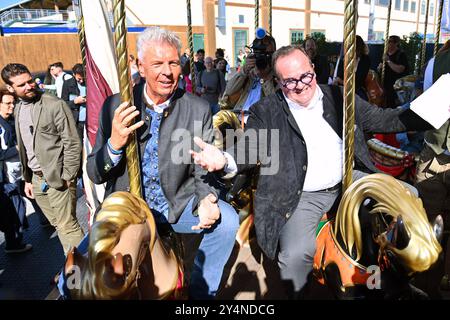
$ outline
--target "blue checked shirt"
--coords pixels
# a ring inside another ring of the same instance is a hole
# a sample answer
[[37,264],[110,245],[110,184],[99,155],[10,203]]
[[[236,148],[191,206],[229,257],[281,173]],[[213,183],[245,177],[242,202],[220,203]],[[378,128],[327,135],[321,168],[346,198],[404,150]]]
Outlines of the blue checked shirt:
[[[155,218],[161,222],[167,221],[169,208],[167,200],[165,197],[161,187],[159,174],[158,157],[158,149],[159,133],[161,122],[163,115],[158,113],[152,109],[146,108],[147,114],[151,117],[150,134],[150,138],[146,145],[143,157],[143,184],[146,202],[152,211]],[[161,218],[165,216],[165,219]]]

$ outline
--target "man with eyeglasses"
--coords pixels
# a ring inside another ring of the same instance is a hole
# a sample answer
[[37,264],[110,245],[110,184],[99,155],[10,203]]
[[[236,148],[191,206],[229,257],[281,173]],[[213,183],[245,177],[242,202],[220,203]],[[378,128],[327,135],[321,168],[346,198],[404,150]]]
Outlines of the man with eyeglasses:
[[[274,260],[277,256],[283,282],[287,285],[288,293],[291,298],[297,298],[307,282],[307,275],[312,269],[312,263],[315,252],[315,232],[322,215],[337,205],[341,189],[343,161],[343,143],[342,139],[343,117],[343,101],[341,88],[334,86],[318,85],[312,64],[303,48],[296,46],[286,46],[276,51],[273,56],[273,64],[281,89],[252,106],[245,130],[245,137],[248,143],[238,143],[223,153],[215,147],[205,143],[197,137],[194,141],[203,150],[199,152],[191,151],[194,161],[209,171],[223,170],[227,178],[260,164],[261,168],[255,199],[255,226],[258,243],[266,255]],[[431,126],[409,110],[376,108],[356,95],[354,179],[358,179],[371,172],[378,172],[371,160],[364,135],[367,132],[396,132],[419,127]],[[279,168],[275,170],[263,170],[271,167]]]
[[80,164],[81,144],[78,136],[75,122],[70,109],[64,101],[53,96],[40,92],[27,67],[17,63],[9,63],[2,69],[1,76],[9,92],[13,93],[18,99],[14,112],[15,124],[19,152],[25,183],[25,194],[28,198],[35,199],[49,221],[57,230],[65,255],[72,246],[78,246],[84,235],[76,217],[76,187],[75,180]]

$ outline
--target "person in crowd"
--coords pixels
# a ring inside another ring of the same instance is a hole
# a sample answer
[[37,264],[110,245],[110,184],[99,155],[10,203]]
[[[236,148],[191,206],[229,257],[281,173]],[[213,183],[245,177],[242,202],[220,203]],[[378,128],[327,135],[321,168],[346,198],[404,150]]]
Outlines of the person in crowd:
[[[425,144],[420,155],[416,171],[416,185],[430,221],[432,223],[439,214],[444,218],[444,227],[450,216],[450,123],[449,119],[438,129],[427,130],[424,135]],[[423,90],[425,91],[444,74],[450,73],[450,40],[448,40],[435,57],[430,60],[425,71],[424,85]],[[442,279],[442,284],[441,288],[445,290],[450,290],[450,280],[449,276],[450,272],[449,262],[447,261],[445,267],[443,267],[445,275]],[[445,259],[449,260],[450,258],[444,253]],[[430,105],[430,112],[434,106]]]
[[63,89],[65,82],[73,78],[73,76],[65,72],[64,69],[62,62],[56,62],[50,65],[50,70],[52,74],[55,79],[56,94],[58,98],[62,98]]
[[[276,49],[276,43],[274,37],[267,35],[261,39],[256,38],[252,44],[253,50],[257,49],[257,53],[254,52],[247,57],[245,65],[232,77],[228,81],[223,96],[222,101],[227,109],[233,108],[233,110],[238,112],[242,115],[244,112],[244,118],[240,120],[246,122],[249,108],[263,97],[267,96],[275,92],[277,85],[275,74],[273,72],[271,60],[272,56]],[[239,95],[234,105],[231,102],[231,96]]]
[[391,35],[388,40],[388,45],[387,54],[383,57],[383,61],[378,67],[379,71],[381,71],[383,62],[385,65],[385,74],[384,81],[383,85],[386,103],[385,104],[386,107],[393,108],[397,107],[397,102],[396,93],[393,87],[396,80],[402,77],[407,75],[409,71],[409,67],[407,57],[404,51],[400,47],[400,37],[395,35]]
[[15,134],[13,124],[10,122],[14,109],[15,96],[5,89],[1,88],[0,91],[0,202],[2,206],[0,217],[0,229],[5,235],[5,253],[20,253],[25,252],[31,249],[33,245],[23,243],[23,229],[28,228],[28,223],[26,215],[25,203],[19,194],[19,190],[16,185],[16,181],[20,179],[21,171],[20,165],[17,165],[18,161],[18,150],[15,141]]
[[[359,95],[364,100],[368,101],[368,96],[365,87],[365,81],[367,76],[369,72],[370,66],[369,50],[363,39],[358,35],[356,37],[356,61],[355,86],[355,93]],[[340,63],[338,67],[338,73],[334,84],[343,85],[344,73],[343,63],[341,63]],[[341,57],[341,62],[343,62],[343,60]]]
[[190,62],[189,60],[188,62],[186,62],[182,68],[181,77],[183,84],[184,85],[179,85],[179,87],[187,92],[193,93],[192,90],[192,84]]
[[205,59],[205,50],[203,49],[198,49],[196,53],[196,59],[194,64],[195,68],[195,72],[197,76],[201,71],[205,70],[204,57]]
[[225,62],[225,69],[228,73],[228,63],[226,59],[225,58],[225,50],[221,48],[218,48],[215,53],[215,58],[213,64],[216,69],[217,67],[218,62],[224,60]]
[[215,66],[216,69],[220,71],[224,76],[226,81],[227,79],[227,72],[228,74],[227,67],[227,61],[224,59],[218,58],[220,59],[216,59]]
[[82,64],[75,64],[72,69],[73,77],[63,82],[63,85],[61,93],[61,99],[65,101],[70,108],[72,112],[75,122],[77,126],[77,129],[81,142],[83,137],[83,126],[85,121],[86,113],[86,96],[85,77],[85,73]]
[[[81,140],[83,140],[83,135],[84,127],[86,120],[86,98],[87,94],[86,89],[86,80],[85,71],[83,65],[78,63],[73,66],[72,71],[74,77],[77,83],[78,92],[78,96],[72,101],[76,104],[79,102],[79,112],[77,121],[77,128],[80,135]],[[77,102],[77,98],[80,98],[80,101]]]
[[183,67],[188,61],[189,63],[190,57],[190,49],[191,48],[187,47],[184,52],[180,59],[181,67]]
[[[289,289],[290,298],[298,297],[307,282],[307,275],[311,273],[316,241],[315,232],[323,214],[337,205],[341,191],[343,160],[343,144],[342,137],[343,117],[338,115],[343,103],[342,89],[337,86],[318,85],[312,62],[303,48],[299,46],[285,46],[276,51],[273,56],[274,69],[281,87],[277,92],[262,99],[250,108],[250,115],[245,128],[245,143],[237,143],[224,152],[199,138],[193,139],[202,152],[191,151],[194,161],[210,172],[216,171],[225,178],[230,178],[236,174],[249,170],[259,164],[260,168],[254,204],[256,237],[259,245],[268,258],[273,259],[277,257],[282,279]],[[410,110],[374,107],[357,96],[355,116],[355,152],[353,176],[355,181],[371,172],[378,172],[371,160],[364,135],[365,132],[393,132],[416,128],[432,127]],[[413,186],[407,186],[414,192]]]
[[53,72],[51,65],[49,65],[47,71],[47,72],[43,81],[43,83],[37,85],[48,94],[50,94],[56,96],[57,94],[56,92],[55,77],[52,72]]
[[[185,69],[188,68],[190,69],[190,49],[191,48],[187,47],[184,52],[180,59],[181,66],[182,70],[182,74],[179,83],[179,88],[187,91],[188,84],[185,78],[185,74],[187,74],[191,71],[188,71]],[[190,79],[188,79],[190,88],[189,92],[192,92],[192,85],[190,81]],[[185,65],[187,64],[188,66]]]
[[237,54],[236,61],[236,67],[239,68],[240,68],[243,63],[244,59],[244,53],[242,49],[239,49],[238,56]]
[[303,44],[304,48],[308,55],[314,66],[314,70],[316,77],[317,83],[322,84],[328,84],[329,74],[330,74],[328,61],[326,56],[320,55],[317,50],[317,45],[315,39],[310,37],[307,37]]
[[[5,88],[0,88],[0,124],[3,130],[2,141],[2,154],[4,174],[4,185],[5,189],[8,189],[8,194],[13,203],[19,218],[21,224],[24,229],[29,225],[26,217],[26,205],[23,199],[25,195],[23,191],[24,189],[24,182],[22,172],[22,168],[19,157],[15,127],[14,110],[14,106],[16,99],[14,95]],[[50,224],[35,200],[30,198],[29,200],[33,206],[34,212],[38,215],[41,226],[49,226]]]
[[18,63],[9,63],[2,69],[1,76],[9,92],[14,93],[18,99],[14,112],[15,124],[19,154],[25,182],[25,195],[29,198],[35,198],[38,204],[50,222],[56,229],[65,254],[73,247],[78,245],[84,235],[76,217],[76,187],[75,182],[80,163],[81,146],[73,116],[70,109],[64,101],[39,91],[36,84],[33,80],[30,72],[26,66]]
[[137,60],[133,54],[130,54],[129,57],[129,64],[131,80],[133,86],[140,82],[140,76],[138,68],[138,64]]
[[206,69],[199,73],[197,78],[196,89],[200,96],[208,102],[210,106],[213,115],[217,113],[220,109],[218,102],[219,96],[221,96],[225,89],[225,79],[224,74],[220,71],[214,68],[213,63],[213,59],[210,57],[205,57],[205,63]]
[[[190,275],[189,294],[191,299],[204,299],[213,298],[217,293],[225,264],[229,258],[233,248],[239,222],[237,213],[231,206],[218,198],[218,188],[210,181],[211,175],[199,166],[193,164],[187,151],[181,160],[172,157],[179,154],[180,139],[173,135],[191,136],[186,142],[190,147],[193,135],[205,133],[204,139],[212,143],[212,120],[210,108],[206,101],[178,88],[179,77],[181,72],[180,59],[181,41],[174,33],[161,28],[151,27],[140,34],[137,42],[140,72],[145,75],[146,82],[134,90],[134,106],[129,106],[128,102],[120,103],[120,95],[115,95],[107,99],[101,111],[99,128],[93,152],[88,156],[87,172],[93,183],[106,183],[106,195],[118,190],[129,190],[129,181],[126,166],[125,150],[130,134],[135,131],[138,138],[142,172],[142,195],[150,208],[157,222],[159,230],[168,228],[177,233],[202,233],[203,238],[198,249]],[[131,123],[131,119],[136,119],[135,124]]]

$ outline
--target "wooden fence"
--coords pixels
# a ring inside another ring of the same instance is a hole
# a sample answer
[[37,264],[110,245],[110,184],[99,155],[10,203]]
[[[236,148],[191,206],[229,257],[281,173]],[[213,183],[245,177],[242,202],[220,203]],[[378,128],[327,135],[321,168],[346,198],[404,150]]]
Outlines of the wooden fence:
[[[59,61],[63,63],[64,69],[70,70],[74,64],[81,62],[81,58],[78,35],[76,34],[63,33],[65,34],[40,34],[18,35],[6,35],[0,38],[0,70],[5,64],[14,62],[24,64],[29,68],[31,72],[43,72],[47,70],[49,64]],[[160,26],[169,29],[175,32],[181,38],[183,51],[187,44],[187,27],[183,26]],[[128,33],[128,53],[137,56],[136,51],[136,41],[139,33]],[[203,33],[203,26],[194,26],[192,32],[199,33]]]

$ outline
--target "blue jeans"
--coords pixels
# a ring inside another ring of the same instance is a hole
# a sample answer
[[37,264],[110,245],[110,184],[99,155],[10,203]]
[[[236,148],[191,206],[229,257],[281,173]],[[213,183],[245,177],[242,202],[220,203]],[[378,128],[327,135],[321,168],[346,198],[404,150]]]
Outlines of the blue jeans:
[[177,223],[170,225],[176,233],[202,233],[203,237],[196,255],[191,273],[189,289],[189,299],[212,299],[216,294],[220,283],[224,268],[231,254],[235,241],[236,234],[239,226],[239,216],[232,206],[221,200],[218,202],[221,215],[219,219],[210,229],[196,230],[191,230],[191,227],[199,224],[199,218],[192,214],[192,206],[194,198],[192,198],[187,205]]

